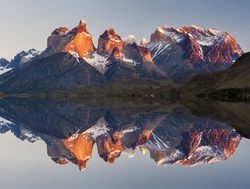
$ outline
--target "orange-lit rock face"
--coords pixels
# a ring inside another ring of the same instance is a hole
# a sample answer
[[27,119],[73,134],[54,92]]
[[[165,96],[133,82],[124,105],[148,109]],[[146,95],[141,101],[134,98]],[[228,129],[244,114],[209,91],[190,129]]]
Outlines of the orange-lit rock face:
[[116,34],[113,28],[111,28],[107,30],[99,37],[98,44],[97,52],[100,54],[108,54],[112,52],[114,48],[116,48],[120,50],[120,52],[125,44],[124,40],[123,42],[120,36]]
[[[54,145],[47,145],[48,150],[48,154],[52,159],[55,163],[62,165],[67,164],[71,162],[78,165],[81,171],[85,170],[88,162],[92,156],[92,151],[95,142],[97,146],[99,156],[109,163],[113,163],[121,154],[123,152],[127,149],[123,143],[124,131],[117,131],[110,133],[101,133],[94,128],[90,128],[90,129],[76,136],[72,136],[71,138],[57,141],[52,143]],[[151,134],[152,130],[145,130],[138,135],[134,135],[135,138],[132,139],[134,147],[139,146],[144,144],[149,141]]]
[[116,158],[118,158],[125,149],[122,145],[121,140],[121,136],[119,132],[115,132],[111,138],[107,136],[101,137],[99,139],[98,137],[96,143],[97,141],[98,152],[101,158],[102,157],[106,162],[110,163],[112,163],[114,162]]
[[152,59],[151,53],[150,52],[148,48],[141,46],[139,48],[140,54],[143,59],[144,62],[153,62]]
[[140,136],[138,139],[137,145],[141,146],[142,145],[143,145],[148,142],[151,136],[152,130],[145,130]]
[[61,27],[55,30],[52,34],[48,39],[48,43],[49,55],[50,53],[63,52],[68,52],[74,55],[80,56],[81,57],[85,59],[88,59],[90,53],[94,53],[95,50],[92,39],[92,35],[88,32],[85,21],[81,20],[78,26],[70,31],[67,28]]
[[108,59],[109,61],[114,62],[112,61],[117,61],[121,60],[121,53],[119,49],[115,47],[113,50],[113,51]]
[[83,21],[81,21],[79,25],[76,29],[77,30],[75,35],[73,39],[65,46],[64,50],[72,54],[77,54],[81,57],[85,59],[88,59],[89,57],[89,53],[93,53],[94,51],[94,47],[92,39],[92,36],[88,31],[86,27],[86,23]]
[[209,49],[207,50],[206,54],[206,58],[207,62],[209,60],[214,63],[223,63],[232,62],[236,60],[234,57],[237,56],[241,55],[243,53],[236,40],[230,35],[226,33],[227,37],[221,44],[220,46],[213,46]]
[[78,167],[79,165],[80,170],[84,170],[86,167],[87,162],[91,159],[92,155],[92,150],[94,141],[92,137],[91,139],[89,136],[89,133],[86,132],[81,134],[77,137],[73,139],[64,140],[64,142],[63,142],[66,148],[70,150],[75,157],[77,161]]
[[187,37],[183,44],[183,48],[186,49],[186,53],[185,56],[192,62],[200,62],[204,61],[203,56],[203,51],[199,44],[196,41],[193,37],[188,34],[187,33]]
[[[210,29],[206,30],[203,28],[192,26],[188,26],[190,27],[184,27],[180,29],[187,33],[188,33],[196,38],[196,40],[200,41],[205,40],[201,44],[203,52],[203,57],[204,61],[214,63],[225,63],[225,64],[234,62],[236,58],[236,57],[240,56],[243,52],[236,40],[231,35],[226,32],[218,31],[220,30]],[[206,42],[209,38],[214,39],[213,43]],[[214,44],[217,43],[219,44]],[[191,59],[192,61],[192,56]]]
[[[104,136],[97,138],[97,142],[98,152],[101,158],[102,157],[106,162],[110,163],[114,163],[115,159],[117,159],[126,148],[123,146],[122,141],[122,137],[121,132],[116,131],[116,132],[113,133],[112,137]],[[137,139],[136,146],[143,145],[150,139],[151,133],[153,131],[149,130],[146,130],[141,133]]]

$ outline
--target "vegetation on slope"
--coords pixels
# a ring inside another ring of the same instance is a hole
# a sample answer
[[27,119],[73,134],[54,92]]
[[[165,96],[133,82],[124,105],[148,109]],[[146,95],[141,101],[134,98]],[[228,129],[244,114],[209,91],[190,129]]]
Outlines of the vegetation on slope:
[[208,97],[213,98],[218,100],[231,101],[240,101],[249,100],[250,94],[250,53],[246,53],[236,61],[236,63],[227,70],[213,74],[194,77],[191,82],[182,88],[185,94],[197,95],[203,97]]

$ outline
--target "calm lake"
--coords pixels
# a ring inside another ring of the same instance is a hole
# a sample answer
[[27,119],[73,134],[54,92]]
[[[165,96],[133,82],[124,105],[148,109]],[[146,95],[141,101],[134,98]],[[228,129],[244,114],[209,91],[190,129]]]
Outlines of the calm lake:
[[214,188],[230,188],[248,189],[250,184],[249,176],[250,168],[249,158],[250,154],[249,126],[247,120],[246,114],[242,117],[236,114],[235,107],[248,107],[248,105],[220,104],[220,111],[208,112],[199,104],[200,111],[193,107],[175,103],[166,105],[150,105],[143,107],[136,105],[129,106],[85,104],[78,102],[69,102],[50,100],[9,98],[0,100],[0,146],[1,188],[17,189],[72,188],[118,188],[122,189],[135,188],[179,189],[184,187],[188,189],[199,188],[207,189]]

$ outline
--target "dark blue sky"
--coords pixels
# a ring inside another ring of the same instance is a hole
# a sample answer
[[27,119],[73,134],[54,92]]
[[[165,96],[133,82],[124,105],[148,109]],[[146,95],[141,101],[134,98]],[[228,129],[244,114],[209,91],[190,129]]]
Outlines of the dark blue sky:
[[62,26],[73,27],[77,25],[81,17],[87,21],[89,30],[93,35],[95,43],[100,35],[107,27],[114,27],[119,35],[125,37],[130,34],[134,34],[139,42],[142,37],[149,38],[150,34],[155,30],[156,26],[162,25],[177,26],[192,24],[200,25],[200,26],[217,28],[229,32],[234,36],[245,51],[250,51],[250,27],[249,20],[250,0],[244,0],[231,1],[225,0],[211,0],[207,1],[201,0],[158,0],[156,1],[150,0],[64,0],[21,0],[0,0],[0,21],[1,25],[0,32],[0,57],[12,58],[17,52],[31,48],[42,50],[46,47],[46,40],[55,27]]

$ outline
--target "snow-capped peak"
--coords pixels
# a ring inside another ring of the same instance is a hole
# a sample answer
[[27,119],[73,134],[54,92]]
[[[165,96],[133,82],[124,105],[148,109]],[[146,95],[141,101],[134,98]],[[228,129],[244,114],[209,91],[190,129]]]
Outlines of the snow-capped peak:
[[157,27],[157,31],[158,31],[163,34],[166,34],[166,29],[167,31],[168,27],[167,25],[165,25]]
[[187,26],[187,27],[193,28],[197,30],[204,31],[206,29],[203,27],[192,24]]
[[21,62],[24,63],[29,61],[35,57],[41,54],[41,52],[34,49],[29,49],[31,50],[21,52],[23,53],[23,56]]
[[211,28],[209,28],[208,31],[215,36],[218,35],[224,34],[224,32],[223,31]]
[[13,68],[23,65],[23,64],[28,62],[32,60],[36,57],[40,55],[41,53],[41,52],[34,49],[31,49],[27,51],[23,51],[17,54],[14,58],[15,59],[12,59],[8,67],[11,68]]
[[182,33],[179,31],[174,27],[169,27],[165,25],[162,26],[158,27],[157,27],[156,31],[151,35],[151,38],[150,43],[160,42],[165,41],[172,42],[176,42],[178,43],[185,39],[185,35],[182,31]]
[[[9,71],[13,69],[14,68],[21,66],[26,63],[31,61],[35,58],[39,56],[41,53],[41,52],[34,49],[31,49],[27,51],[23,51],[17,54],[11,61],[11,62],[6,61],[1,65],[0,66],[0,75]],[[2,62],[1,60],[0,63]]]

